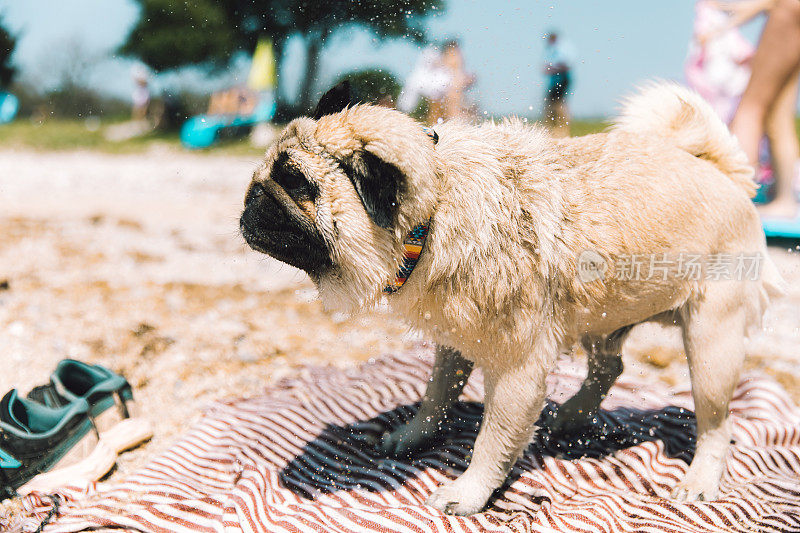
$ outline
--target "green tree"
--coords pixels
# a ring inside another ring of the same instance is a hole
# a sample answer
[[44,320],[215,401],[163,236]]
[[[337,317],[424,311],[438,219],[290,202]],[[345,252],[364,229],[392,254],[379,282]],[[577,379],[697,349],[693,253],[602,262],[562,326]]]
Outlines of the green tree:
[[16,68],[11,65],[11,57],[15,49],[17,38],[6,29],[1,17],[0,20],[0,88],[8,88],[11,84],[16,73]]
[[192,0],[136,0],[141,8],[141,17],[120,50],[123,54],[139,58],[156,71],[169,70],[188,65],[216,68],[225,67],[237,51],[252,52],[259,37],[265,34],[273,39],[279,76],[285,46],[289,38],[295,35],[301,35],[306,45],[306,64],[297,105],[304,112],[311,107],[313,85],[317,76],[321,52],[335,32],[347,26],[358,25],[375,33],[381,39],[401,37],[422,41],[425,37],[422,23],[425,17],[443,8],[444,0]]
[[343,74],[336,83],[348,80],[354,93],[356,94],[359,101],[367,103],[394,103],[402,88],[400,84],[392,73],[380,68],[369,68],[367,69],[353,71]]

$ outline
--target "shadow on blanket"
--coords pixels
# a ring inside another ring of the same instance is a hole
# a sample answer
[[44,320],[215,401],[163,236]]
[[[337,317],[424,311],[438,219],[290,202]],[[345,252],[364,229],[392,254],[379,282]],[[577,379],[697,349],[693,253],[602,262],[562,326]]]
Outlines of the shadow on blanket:
[[[420,403],[401,406],[371,419],[343,426],[330,424],[291,461],[280,472],[281,485],[302,497],[309,498],[338,491],[365,490],[376,492],[395,489],[427,468],[443,471],[450,477],[455,477],[466,469],[483,414],[483,404],[476,402],[459,402],[453,408],[438,437],[426,447],[404,458],[384,457],[375,446],[383,433],[409,421],[418,408]],[[691,462],[695,446],[695,419],[692,411],[674,405],[656,410],[640,410],[625,408],[600,412],[591,423],[570,434],[550,435],[544,427],[538,431],[521,459],[517,461],[506,483],[496,494],[501,493],[527,470],[544,467],[543,457],[574,459],[586,457],[600,458],[647,441],[663,440],[668,456]],[[545,420],[556,404],[549,401],[539,422]]]

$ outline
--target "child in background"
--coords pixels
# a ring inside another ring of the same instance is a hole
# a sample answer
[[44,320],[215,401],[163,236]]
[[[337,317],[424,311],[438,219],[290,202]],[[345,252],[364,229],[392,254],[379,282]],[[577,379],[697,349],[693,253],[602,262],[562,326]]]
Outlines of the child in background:
[[731,17],[721,7],[718,2],[710,0],[701,0],[696,3],[696,12],[693,33],[686,64],[685,73],[688,84],[709,102],[725,123],[730,122],[736,109],[739,100],[747,85],[750,75],[749,61],[756,50],[742,35],[736,26],[731,25]]

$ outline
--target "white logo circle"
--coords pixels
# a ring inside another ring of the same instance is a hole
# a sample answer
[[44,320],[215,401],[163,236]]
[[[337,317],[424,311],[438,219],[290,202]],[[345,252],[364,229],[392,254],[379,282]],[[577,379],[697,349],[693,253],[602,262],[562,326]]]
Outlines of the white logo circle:
[[597,251],[591,250],[585,250],[578,256],[578,278],[583,282],[590,282],[604,279],[605,274],[608,266],[605,260]]

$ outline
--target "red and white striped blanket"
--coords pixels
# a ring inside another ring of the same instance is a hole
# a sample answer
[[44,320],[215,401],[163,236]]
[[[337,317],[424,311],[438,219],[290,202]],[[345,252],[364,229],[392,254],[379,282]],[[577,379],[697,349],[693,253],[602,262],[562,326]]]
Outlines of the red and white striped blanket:
[[[714,502],[680,503],[667,498],[671,489],[685,472],[694,447],[694,423],[689,390],[672,393],[667,386],[624,375],[604,403],[598,424],[571,438],[553,441],[537,436],[485,512],[469,517],[446,516],[423,503],[437,485],[458,475],[465,468],[481,417],[482,379],[476,371],[439,443],[404,460],[382,457],[367,442],[390,427],[409,419],[422,395],[432,361],[432,350],[422,346],[417,353],[386,357],[349,370],[309,367],[257,397],[216,403],[185,437],[126,480],[89,489],[65,488],[59,513],[44,530],[66,532],[111,528],[135,531],[226,531],[310,532],[569,531],[612,532],[800,531],[800,411],[774,381],[763,377],[747,377],[740,383],[731,406],[735,421],[734,440],[722,484],[722,499]],[[584,374],[575,364],[565,361],[549,379],[550,397],[560,402],[578,387]],[[31,516],[22,524],[35,527],[52,505],[46,495],[32,494],[23,500]]]

